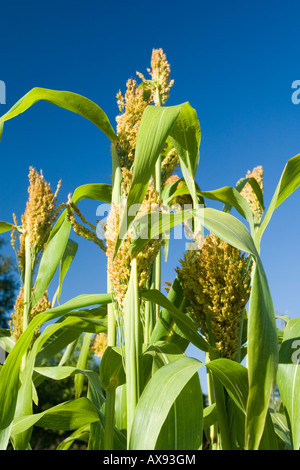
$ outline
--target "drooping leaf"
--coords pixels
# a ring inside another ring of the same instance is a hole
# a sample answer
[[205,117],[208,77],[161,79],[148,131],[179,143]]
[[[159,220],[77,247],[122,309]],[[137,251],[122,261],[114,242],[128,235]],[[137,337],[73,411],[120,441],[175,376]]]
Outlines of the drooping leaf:
[[97,410],[87,398],[81,397],[82,398],[60,404],[40,413],[19,418],[13,423],[12,432],[14,435],[25,431],[34,425],[55,430],[64,430],[66,431],[73,430],[99,420],[99,416]]
[[262,235],[268,224],[275,210],[299,187],[300,183],[300,154],[290,159],[286,164],[269,206],[266,212],[260,227],[257,232],[255,239],[257,245],[259,246]]
[[109,121],[107,116],[99,106],[85,97],[78,94],[66,91],[60,91],[41,88],[34,88],[25,95],[5,114],[0,119],[0,128],[3,127],[4,122],[22,113],[36,103],[41,100],[49,102],[55,105],[80,115],[89,120],[105,133],[112,142],[117,142],[118,139]]
[[161,306],[168,311],[181,331],[190,342],[200,349],[204,351],[209,351],[210,347],[203,337],[198,334],[196,330],[195,326],[192,320],[186,315],[171,303],[160,291],[154,289],[152,290],[144,291],[141,295],[143,299],[151,301]]
[[108,184],[99,184],[93,183],[95,184],[87,184],[80,186],[76,188],[71,199],[74,204],[76,204],[84,199],[89,199],[103,202],[107,203],[111,203],[112,195],[112,186]]

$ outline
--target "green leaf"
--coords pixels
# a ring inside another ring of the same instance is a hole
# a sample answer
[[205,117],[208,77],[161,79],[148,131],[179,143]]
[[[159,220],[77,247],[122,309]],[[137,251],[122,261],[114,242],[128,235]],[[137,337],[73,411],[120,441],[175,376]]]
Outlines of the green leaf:
[[284,331],[283,342],[280,349],[279,356],[279,362],[277,374],[277,381],[282,401],[288,413],[291,429],[293,449],[298,450],[300,446],[300,369],[299,365],[300,359],[300,320],[299,318],[293,319],[288,322]]
[[80,115],[89,120],[105,133],[112,142],[117,142],[118,139],[109,121],[107,116],[101,108],[92,101],[78,94],[70,92],[53,90],[41,88],[34,88],[25,95],[4,115],[0,119],[0,128],[3,127],[4,122],[22,113],[36,103],[41,100],[49,102],[55,105]]
[[33,295],[32,300],[32,308],[38,303],[47,289],[52,279],[65,252],[69,237],[71,226],[70,222],[66,219],[65,219],[60,228],[47,244],[43,252],[38,271]]
[[193,216],[209,230],[235,247],[243,251],[249,252],[257,258],[258,254],[252,238],[248,230],[238,219],[231,215],[215,209],[207,208],[201,208],[194,210],[186,210],[176,213],[161,213],[157,217],[152,219],[152,214],[147,214],[136,221],[136,224],[139,224],[139,228],[136,232],[138,236],[134,237],[130,247],[131,256],[136,256],[147,243],[149,239],[155,238],[182,222],[189,219]]
[[258,246],[259,245],[262,235],[268,224],[276,208],[277,208],[299,187],[300,183],[300,154],[288,160],[282,174],[267,211],[262,222],[260,227],[257,232],[255,240]]
[[140,316],[139,296],[138,285],[137,264],[135,258],[131,264],[131,271],[130,278],[124,304],[124,319],[125,341],[125,360],[126,380],[127,402],[127,429],[129,434],[131,427],[136,406],[138,402],[141,391],[141,380],[142,334],[142,328]]
[[[191,432],[182,437],[185,446],[181,448],[182,442],[177,441],[177,449],[185,450],[198,449],[202,441],[202,421],[203,413],[201,388],[196,389],[194,385],[189,388],[188,385],[202,365],[198,360],[186,357],[184,357],[176,361],[172,362],[161,368],[155,373],[144,390],[137,405],[130,437],[130,449],[139,450],[151,450],[155,449],[158,438],[169,413],[176,400],[183,391],[186,393],[185,399],[193,413],[187,413],[181,416],[181,423],[184,429],[190,429]],[[168,441],[168,437],[160,435],[160,443],[162,446],[162,440]]]
[[94,425],[93,424],[92,422],[90,425],[84,426],[76,430],[69,436],[61,442],[60,443],[56,449],[57,450],[67,450],[71,447],[75,440],[79,440],[81,441],[88,442],[89,432],[89,428]]
[[274,310],[272,299],[267,281],[260,258],[257,259],[252,276],[252,283],[249,304],[248,331],[248,361],[249,393],[247,407],[246,432],[246,447],[249,449],[257,449],[262,436],[268,409],[271,391],[275,377],[278,360],[278,349]]
[[[173,342],[177,344],[183,352],[188,347],[189,341],[182,333],[178,328],[176,330],[176,324],[173,317],[170,313],[166,308],[162,308],[158,319],[151,335],[150,342],[152,344],[162,340]],[[183,295],[183,291],[180,283],[178,277],[176,277],[168,293],[167,298],[172,305],[180,310],[183,305],[185,301]]]
[[[91,326],[88,320],[95,320],[102,319],[103,326],[105,324],[105,318],[107,314],[107,307],[98,307],[86,310],[85,310],[75,311],[65,319],[59,320],[62,324],[60,330],[51,335],[51,336],[45,343],[36,357],[36,365],[40,365],[57,354],[65,348],[71,343],[77,340],[82,333],[92,330]],[[74,317],[73,314],[79,315]],[[102,329],[105,330],[105,325]],[[95,330],[94,326],[93,330]]]
[[9,222],[0,221],[0,233],[2,233],[6,232],[15,228],[14,224],[8,223]]
[[[76,365],[78,369],[86,369],[90,350],[90,344],[92,336],[92,334],[90,333],[85,333],[82,344],[80,349],[80,353],[77,361],[77,365]],[[82,374],[76,374],[75,377],[74,384],[75,394],[75,398],[79,398],[81,395],[83,389],[84,383],[84,375]]]
[[59,302],[61,294],[62,284],[68,270],[77,252],[78,248],[78,244],[74,241],[70,239],[68,239],[67,245],[64,252],[63,256],[60,262],[59,281],[58,289],[57,290],[57,294],[56,292],[58,302]]
[[[275,376],[278,358],[276,328],[273,304],[266,276],[252,237],[244,225],[237,219],[231,215],[214,209],[205,208],[191,211],[194,216],[200,219],[206,228],[233,246],[241,250],[252,254],[256,260],[253,272],[248,324],[248,374],[250,387],[247,408],[246,432],[247,448],[258,448],[263,432],[268,409],[269,398]],[[163,224],[156,224],[152,229],[152,234],[161,233],[164,228]],[[137,239],[134,243],[134,253],[138,252],[145,240]],[[189,333],[183,330],[177,321],[178,325],[190,341],[194,343]],[[178,214],[171,218],[173,224]],[[188,215],[189,211],[185,211],[184,216]]]
[[13,423],[12,432],[14,435],[25,431],[34,425],[50,429],[70,431],[94,422],[99,420],[99,415],[97,410],[87,398],[81,397],[82,398],[60,404],[40,413],[19,418]]
[[[185,406],[191,394],[201,397],[201,391],[199,382],[199,378],[196,373],[182,391],[175,401],[159,434],[155,448],[158,449],[182,449],[189,448],[192,433],[197,436],[199,432],[198,425],[193,428],[190,424],[193,423],[193,417],[188,415],[194,414],[194,408]],[[153,359],[152,370],[152,376],[160,368],[185,356],[181,349],[174,343],[160,341],[149,346],[144,353],[144,357],[149,354]]]
[[90,385],[97,394],[99,402],[99,406],[101,407],[105,400],[101,386],[98,374],[94,371],[83,369],[79,369],[78,367],[66,366],[59,366],[49,367],[35,367],[34,370],[36,374],[45,377],[49,378],[53,380],[63,380],[71,376],[76,375],[80,375],[85,376],[88,378]]
[[160,291],[153,289],[141,293],[141,297],[145,300],[151,301],[161,306],[169,312],[173,316],[174,320],[182,332],[190,342],[200,349],[204,351],[209,351],[210,347],[203,337],[198,334],[195,326],[192,320],[180,310],[171,303]]
[[[76,297],[62,305],[34,317],[27,328],[23,333],[8,356],[0,372],[0,429],[2,430],[8,427],[13,420],[14,416],[18,393],[20,365],[22,357],[29,345],[36,328],[45,322],[53,320],[61,315],[65,315],[76,309],[98,304],[106,304],[111,302],[111,294],[94,294],[92,295],[83,295]],[[55,329],[56,325],[51,325]]]
[[208,406],[204,408],[203,413],[203,429],[206,429],[213,425],[217,422],[217,414],[216,403],[212,403],[214,404]]
[[220,358],[221,359],[216,359],[210,362],[206,363],[206,367],[216,376],[226,389],[229,395],[238,407],[246,414],[246,409],[248,394],[249,387],[248,386],[248,376],[247,369],[243,366],[237,362],[226,359]]
[[278,435],[281,440],[286,446],[288,450],[292,450],[292,446],[291,439],[290,430],[288,426],[287,419],[285,415],[281,413],[275,412],[271,412],[271,417],[276,434]]
[[[229,214],[211,209],[204,209],[204,226],[234,247],[252,254],[255,259],[255,263],[252,275],[252,283],[249,304],[248,333],[248,369],[249,391],[247,406],[246,431],[246,448],[257,449],[261,440],[267,414],[270,395],[275,377],[278,360],[278,354],[277,337],[273,304],[267,280],[262,263],[255,246],[254,241],[247,229],[239,220]],[[199,209],[194,215],[198,218]]]
[[235,208],[248,222],[252,231],[254,227],[254,219],[253,214],[249,205],[245,198],[234,188],[230,187],[224,187],[219,189],[211,191],[199,191],[199,194],[206,198],[222,202]]
[[112,195],[112,186],[107,184],[93,184],[87,184],[77,187],[74,192],[71,201],[76,204],[83,199],[89,199],[103,202],[107,203],[111,203]]
[[136,213],[144,198],[144,197],[157,160],[169,135],[184,104],[171,107],[148,106],[145,110],[142,117],[137,138],[134,164],[132,182],[128,196],[124,209],[124,214],[121,220],[118,239],[115,248],[115,255],[122,243],[122,239],[126,236],[129,225],[134,220]]
[[196,187],[194,179],[197,171],[199,160],[199,149],[201,137],[201,130],[199,121],[195,109],[194,110],[188,102],[181,109],[175,124],[170,133],[170,141],[174,146],[179,156],[181,170],[194,202],[197,200],[196,191]]
[[100,363],[100,380],[102,388],[106,391],[110,389],[114,389],[126,382],[126,378],[124,369],[123,365],[122,354],[120,347],[112,347],[108,346],[105,351]]

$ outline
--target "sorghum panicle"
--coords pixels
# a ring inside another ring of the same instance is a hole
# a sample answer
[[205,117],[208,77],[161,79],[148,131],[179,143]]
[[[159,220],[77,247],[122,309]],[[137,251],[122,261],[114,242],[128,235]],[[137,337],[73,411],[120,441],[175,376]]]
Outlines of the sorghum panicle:
[[[263,214],[263,210],[256,196],[254,191],[249,183],[246,183],[244,187],[241,192],[241,195],[246,199],[249,204],[254,215],[257,219],[259,223],[262,218]],[[246,175],[246,178],[255,178],[258,183],[263,193],[264,186],[263,188],[263,166],[256,166],[252,171],[252,173],[249,169]]]
[[96,334],[93,340],[93,343],[91,348],[93,351],[95,356],[102,358],[105,351],[108,345],[108,341],[107,334],[103,332]]
[[[15,341],[17,341],[23,332],[23,326],[24,304],[24,291],[23,287],[21,287],[17,298],[14,307],[14,313],[12,313],[11,318],[9,325],[14,337]],[[48,299],[48,294],[46,291],[43,296],[36,306],[30,311],[30,322],[37,314],[45,312],[51,308],[51,303]],[[34,336],[31,342],[31,345],[39,335],[39,327],[35,331]]]
[[[105,229],[105,236],[107,248],[106,253],[108,260],[108,270],[111,282],[114,289],[118,303],[122,308],[130,277],[131,267],[131,259],[129,249],[134,235],[132,230],[129,230],[118,251],[117,255],[114,257],[115,246],[119,229],[119,225],[123,210],[122,204],[116,205],[112,204],[110,213],[109,213]],[[137,257],[137,267],[139,279],[139,287],[143,288],[149,278],[152,264],[163,244],[161,236],[159,239],[151,239]],[[150,212],[152,208],[159,210],[160,206],[160,200],[153,186],[153,180],[149,184],[144,200],[138,212],[135,220]],[[123,195],[128,189],[126,184],[123,185],[124,190]],[[130,181],[130,175],[126,172],[127,179]]]
[[[170,88],[174,85],[174,80],[170,80],[170,65],[166,59],[166,55],[161,48],[157,49],[153,49],[151,59],[151,69],[148,68],[147,70],[150,75],[152,80],[155,84],[155,88],[157,89],[159,96],[159,100],[154,92],[153,98],[156,105],[164,105],[169,97]],[[140,78],[146,83],[148,83],[142,73],[137,73]]]
[[144,90],[138,88],[136,80],[129,79],[126,85],[127,89],[125,93],[125,97],[123,97],[120,91],[117,95],[119,109],[122,114],[116,117],[117,125],[117,131],[119,142],[118,151],[121,165],[130,168],[133,162],[135,153],[137,135],[141,119],[144,111],[147,106],[153,101],[149,96],[145,96]]
[[[30,167],[29,176],[29,183],[28,191],[29,195],[25,211],[21,218],[23,231],[19,238],[20,246],[18,254],[20,269],[22,274],[24,273],[25,261],[25,237],[28,237],[30,246],[31,246],[34,260],[36,265],[39,256],[48,238],[52,227],[57,217],[60,208],[57,205],[57,195],[61,185],[60,180],[55,193],[52,192],[50,184],[45,181],[42,171],[39,173],[32,167]],[[15,241],[15,235],[12,233],[12,244],[14,247]],[[15,225],[17,225],[16,218],[14,214]]]
[[200,250],[190,250],[185,253],[184,259],[180,260],[181,266],[177,271],[184,293],[190,304],[189,311],[196,325],[204,336],[222,357],[234,360],[236,356],[238,344],[238,332],[242,317],[242,312],[247,303],[250,293],[250,282],[251,262],[248,266],[248,259],[238,250],[211,233],[206,238]]

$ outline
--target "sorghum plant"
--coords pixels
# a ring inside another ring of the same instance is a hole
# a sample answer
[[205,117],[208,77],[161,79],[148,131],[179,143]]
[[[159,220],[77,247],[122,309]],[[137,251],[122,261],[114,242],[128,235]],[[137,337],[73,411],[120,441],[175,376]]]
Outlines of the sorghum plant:
[[[275,210],[300,185],[300,154],[287,162],[268,208],[264,207],[262,165],[253,169],[233,187],[227,186],[213,190],[202,190],[194,179],[198,168],[201,130],[196,110],[187,102],[172,107],[166,104],[174,82],[165,53],[160,49],[153,49],[148,79],[141,73],[127,81],[125,94],[117,93],[118,114],[115,132],[102,108],[85,97],[69,92],[34,88],[0,119],[1,134],[5,122],[23,112],[39,100],[45,100],[82,116],[98,127],[109,138],[112,169],[112,184],[88,183],[76,188],[64,203],[57,205],[57,190],[54,194],[42,174],[31,168],[28,202],[19,226],[15,215],[12,222],[0,222],[1,232],[12,230],[12,242],[18,256],[22,285],[12,316],[10,331],[1,330],[1,341],[8,354],[0,373],[0,448],[29,449],[32,426],[69,431],[69,437],[61,442],[58,449],[69,449],[75,440],[83,440],[89,450],[146,449],[201,450],[205,439],[205,449],[300,449],[299,389],[300,375],[294,345],[300,333],[300,319],[285,319],[284,331],[277,327],[270,290],[260,255],[261,238]],[[107,284],[102,294],[86,295],[81,293],[64,304],[59,304],[64,278],[80,245],[71,238],[72,232],[94,242],[106,255]],[[74,399],[54,406],[41,413],[34,413],[32,404],[38,400],[39,386],[44,379],[61,380],[74,375]],[[161,271],[163,256],[167,259],[171,230],[183,222],[189,239],[188,249],[177,265],[173,283],[167,283],[167,296],[162,292]],[[79,202],[85,198],[110,204],[110,212],[103,230],[103,239],[98,238],[95,224],[86,220],[79,207]],[[206,368],[208,405],[204,406],[199,368]],[[205,361],[186,355],[189,343],[204,353]],[[88,358],[91,351],[100,359],[99,374],[89,367]],[[59,282],[53,299],[48,299],[48,288],[58,270]],[[48,366],[46,362],[59,352],[64,354],[58,366]],[[78,350],[77,367],[68,365],[69,357]],[[224,205],[219,210],[208,207],[211,199]],[[88,380],[88,393],[84,396],[83,378]],[[273,399],[275,387],[279,394],[277,402]]]

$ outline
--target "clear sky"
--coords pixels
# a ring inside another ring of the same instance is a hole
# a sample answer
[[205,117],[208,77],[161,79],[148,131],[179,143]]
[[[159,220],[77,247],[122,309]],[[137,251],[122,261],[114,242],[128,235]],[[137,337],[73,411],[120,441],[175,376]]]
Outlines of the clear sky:
[[[1,38],[0,79],[6,83],[6,104],[0,104],[1,116],[20,98],[35,86],[79,93],[96,102],[107,114],[114,128],[117,113],[116,94],[120,90],[124,92],[127,79],[136,77],[137,70],[145,74],[150,62],[152,48],[163,48],[171,65],[171,75],[175,82],[168,105],[189,101],[197,111],[202,130],[199,168],[196,180],[204,191],[228,185],[232,186],[252,168],[260,164],[264,167],[265,204],[268,206],[286,161],[300,152],[300,106],[292,103],[292,82],[300,79],[299,42],[300,3],[296,1],[201,1],[156,1],[146,2],[55,0],[49,2],[12,0],[1,4]],[[22,115],[5,123],[0,149],[1,168],[0,201],[0,220],[11,221],[13,211],[20,218],[26,203],[29,165],[41,170],[54,189],[58,180],[62,178],[61,199],[66,200],[68,193],[84,183],[110,183],[111,165],[109,141],[93,124],[76,115],[41,101]],[[275,213],[263,237],[262,256],[276,311],[295,317],[299,316],[300,267],[299,242],[299,209],[300,191],[291,196]],[[80,247],[73,265],[65,280],[62,302],[82,293],[105,292],[105,256],[90,242],[80,239]],[[172,280],[181,252],[177,248],[171,250],[168,267],[164,266],[163,279]],[[97,202],[81,202],[80,208],[95,222]]]

